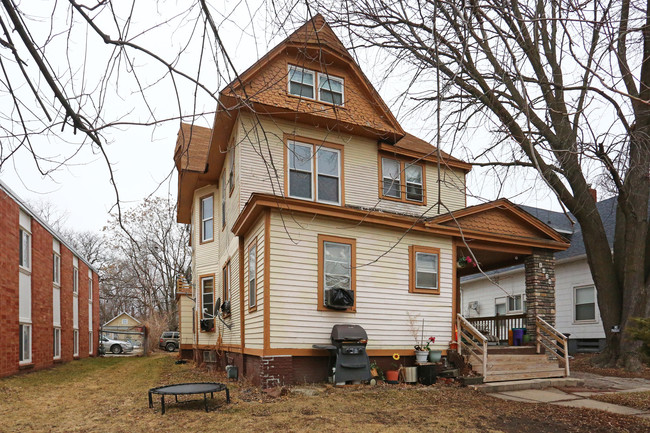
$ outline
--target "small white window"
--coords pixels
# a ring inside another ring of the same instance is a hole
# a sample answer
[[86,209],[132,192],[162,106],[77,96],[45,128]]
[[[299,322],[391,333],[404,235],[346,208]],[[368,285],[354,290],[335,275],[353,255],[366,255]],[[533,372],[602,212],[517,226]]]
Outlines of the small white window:
[[93,297],[93,282],[92,278],[89,278],[88,283],[88,297],[89,303],[92,303]]
[[256,290],[257,262],[256,245],[252,244],[249,249],[248,271],[249,289],[249,308],[252,308],[256,306]]
[[343,105],[344,101],[344,80],[341,78],[331,76],[319,73],[318,77],[319,81],[319,100],[337,105]]
[[214,278],[212,277],[201,278],[202,302],[202,318],[206,319],[210,319],[214,317]]
[[293,95],[314,99],[314,72],[306,69],[290,65],[288,73],[288,92]]
[[91,331],[89,331],[89,354],[93,354],[93,332]]
[[416,252],[416,288],[421,289],[437,289],[438,285],[438,255],[436,254],[420,252]]
[[211,195],[201,199],[201,242],[204,242],[213,240],[213,196]]
[[20,227],[19,236],[20,240],[19,249],[19,266],[27,270],[31,270],[31,234],[27,231]]
[[122,326],[123,325],[128,325],[128,319],[121,319]]
[[78,356],[79,354],[79,330],[75,329],[74,331],[73,329],[73,356]]
[[503,298],[499,298],[495,299],[495,315],[504,315],[507,313],[506,302],[506,297],[501,297]]
[[79,286],[79,273],[78,268],[74,267],[73,270],[73,292],[74,294],[78,294]]
[[27,324],[19,324],[19,363],[24,364],[31,363],[32,359],[31,343],[32,341],[32,329],[31,325]]
[[400,181],[401,177],[399,161],[387,158],[382,158],[382,165],[383,195],[388,197],[401,198],[401,194]]
[[60,257],[57,253],[53,253],[53,283],[56,285],[60,285]]
[[61,329],[59,328],[54,328],[53,331],[53,358],[58,360],[61,356]]
[[523,312],[523,296],[520,294],[516,295],[507,297],[508,304],[508,308],[507,306],[508,313],[519,313]]
[[585,321],[596,321],[595,300],[595,290],[594,286],[587,286],[585,287],[576,287],[574,290],[575,320],[576,322]]

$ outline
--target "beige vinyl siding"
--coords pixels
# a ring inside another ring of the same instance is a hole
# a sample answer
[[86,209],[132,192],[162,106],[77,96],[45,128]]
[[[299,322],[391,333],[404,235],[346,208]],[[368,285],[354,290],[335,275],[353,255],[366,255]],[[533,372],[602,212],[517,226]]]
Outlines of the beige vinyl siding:
[[[426,184],[427,206],[416,205],[379,199],[379,174],[377,141],[367,138],[331,132],[310,126],[275,119],[259,118],[265,134],[259,133],[259,129],[248,114],[242,113],[239,119],[240,123],[237,141],[240,152],[242,179],[240,202],[240,209],[244,206],[252,193],[256,192],[280,195],[284,188],[285,165],[284,160],[284,133],[330,142],[344,146],[343,170],[345,178],[345,203],[349,205],[417,215],[421,214],[428,209],[427,215],[437,215],[438,207],[431,208],[438,200],[438,180],[437,165],[430,163],[426,163]],[[443,167],[441,171],[441,200],[451,211],[465,207],[465,176],[461,170],[450,170]],[[446,209],[442,207],[439,212],[446,213]]]
[[[445,349],[451,339],[452,277],[452,239],[411,232],[395,245],[404,232],[365,224],[358,226],[349,222],[330,218],[283,214],[273,211],[271,218],[270,292],[271,296],[271,348],[309,349],[314,344],[328,344],[332,325],[338,323],[354,323],[363,326],[369,337],[368,349],[411,349],[415,343],[409,327],[408,313],[425,320],[425,338],[436,336],[436,348]],[[317,239],[319,233],[356,239],[356,313],[332,311],[317,311],[317,290],[318,266]],[[440,248],[440,295],[409,293],[409,244]]]
[[[193,228],[192,232],[193,268],[194,285],[195,283],[197,288],[199,283],[198,278],[201,275],[216,273],[219,260],[219,242],[216,242],[216,237],[219,229],[218,210],[217,202],[220,191],[213,185],[212,185],[195,190],[194,197],[192,219]],[[214,218],[213,220],[215,240],[201,244],[201,198],[210,194],[214,196],[213,202],[214,208],[213,212]]]
[[241,341],[240,302],[239,259],[238,249],[235,254],[231,257],[231,285],[230,289],[231,299],[231,315],[224,320],[228,325],[232,325],[229,331],[222,323],[218,326],[222,335],[223,344],[228,345],[240,345]]
[[[258,220],[245,238],[244,263],[244,294],[245,328],[245,344],[247,348],[262,349],[264,344],[263,339],[263,311],[266,306],[266,301],[263,295],[264,281],[264,235],[265,219],[263,215]],[[249,289],[248,258],[249,249],[251,244],[256,238],[257,258],[257,262],[256,291],[257,295],[256,300],[257,310],[249,313],[249,297],[248,293]]]
[[186,296],[182,295],[179,299],[178,304],[180,315],[180,344],[193,344],[193,336],[192,311],[194,304],[193,300]]

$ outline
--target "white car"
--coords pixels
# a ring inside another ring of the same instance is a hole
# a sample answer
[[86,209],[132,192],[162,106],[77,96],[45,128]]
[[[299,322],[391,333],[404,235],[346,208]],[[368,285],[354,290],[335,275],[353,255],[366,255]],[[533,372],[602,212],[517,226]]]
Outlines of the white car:
[[133,345],[127,341],[115,340],[102,336],[100,339],[100,344],[103,349],[105,353],[110,352],[114,354],[128,353],[133,351]]

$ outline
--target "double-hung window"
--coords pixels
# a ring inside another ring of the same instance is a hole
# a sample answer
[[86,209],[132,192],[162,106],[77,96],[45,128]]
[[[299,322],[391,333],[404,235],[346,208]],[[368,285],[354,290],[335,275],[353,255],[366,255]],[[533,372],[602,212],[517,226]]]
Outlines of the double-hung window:
[[519,295],[515,295],[507,297],[508,301],[508,313],[519,313],[523,312],[524,308],[523,303],[523,297],[520,293]]
[[201,278],[202,308],[202,312],[201,317],[205,319],[210,319],[214,317],[214,277],[210,276]]
[[409,246],[410,260],[410,278],[409,291],[413,293],[423,293],[440,294],[439,279],[440,250],[436,248],[417,246]]
[[234,188],[235,176],[235,148],[231,146],[230,156],[230,160],[229,181],[229,195],[232,194]]
[[89,354],[93,354],[93,332],[91,329],[89,332]]
[[61,260],[59,254],[55,253],[53,253],[53,283],[56,285],[60,285],[60,262]]
[[249,310],[256,308],[257,304],[256,302],[257,290],[257,249],[256,240],[249,246],[248,255],[248,288],[249,306]]
[[79,330],[74,328],[73,333],[73,356],[79,356]]
[[314,92],[315,76],[314,72],[300,67],[290,65],[288,73],[289,80],[288,83],[288,92],[293,95],[313,99],[315,98]]
[[222,270],[222,277],[223,291],[222,296],[223,302],[230,301],[230,274],[231,264],[229,260]]
[[312,200],[324,203],[340,205],[342,196],[341,179],[342,179],[341,150],[336,148],[328,147],[318,144],[310,144],[293,141],[288,141],[288,190],[290,197]]
[[425,204],[425,189],[424,166],[418,163],[408,163],[398,159],[386,157],[381,157],[381,197],[408,203],[421,204]]
[[61,356],[61,328],[54,328],[53,331],[53,358],[58,360]]
[[201,242],[208,242],[213,240],[213,234],[214,226],[213,222],[214,218],[213,211],[214,211],[213,200],[213,195],[209,195],[201,199]]
[[321,101],[330,103],[336,105],[343,105],[344,97],[344,81],[342,78],[334,77],[326,74],[318,73],[319,91],[318,99]]
[[[342,289],[351,290],[356,293],[356,240],[351,238],[345,238],[336,236],[324,235],[318,235],[318,265],[319,269],[318,294],[318,310],[325,311],[333,311],[325,308],[325,303],[329,289]],[[354,312],[356,304],[356,295],[353,306],[343,311]]]
[[73,292],[74,294],[78,294],[79,286],[79,272],[77,267],[74,267],[73,270]]
[[31,234],[27,231],[21,228],[20,227],[19,234],[20,241],[19,248],[19,266],[27,270],[31,270]]
[[32,359],[31,343],[32,341],[32,330],[30,324],[19,324],[19,363],[24,364],[31,363]]
[[88,281],[88,299],[91,304],[93,297],[93,282],[92,278],[89,278]]
[[224,169],[224,172],[222,176],[221,187],[221,204],[222,224],[222,231],[226,226],[226,174]]
[[596,320],[596,306],[595,302],[596,296],[594,286],[586,286],[584,287],[578,287],[574,288],[574,314],[576,322],[586,321],[590,321],[592,322]]

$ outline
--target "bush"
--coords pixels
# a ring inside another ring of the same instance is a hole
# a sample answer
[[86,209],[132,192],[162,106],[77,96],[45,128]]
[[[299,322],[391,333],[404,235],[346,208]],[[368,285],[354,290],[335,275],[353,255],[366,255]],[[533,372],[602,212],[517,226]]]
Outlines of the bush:
[[643,354],[650,359],[650,318],[644,318],[638,317],[636,318],[632,318],[633,325],[628,328],[627,334],[634,339],[642,341],[643,345],[640,349]]
[[173,312],[159,312],[151,315],[142,321],[144,325],[148,328],[148,332],[147,347],[143,348],[148,352],[158,349],[158,342],[161,336],[164,331],[171,331],[175,329],[170,329],[170,323],[173,322]]

